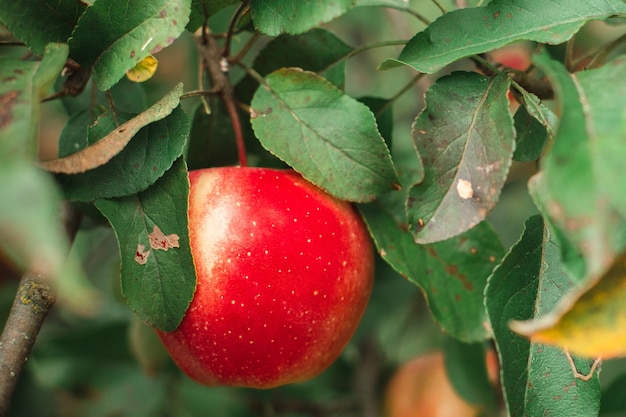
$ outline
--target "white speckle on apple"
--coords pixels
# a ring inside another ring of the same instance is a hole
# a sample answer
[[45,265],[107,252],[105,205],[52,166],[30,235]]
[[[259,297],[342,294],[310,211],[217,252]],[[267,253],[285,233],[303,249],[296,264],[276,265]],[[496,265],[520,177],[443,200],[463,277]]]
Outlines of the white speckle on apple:
[[320,293],[319,292],[318,290],[314,290],[313,293],[314,296],[316,296]]
[[231,304],[235,305],[233,304],[236,304],[236,302],[237,301],[233,300],[232,299]]
[[249,250],[247,253],[247,256],[251,256],[251,252]]
[[295,224],[297,222],[297,218],[294,218],[293,221]]

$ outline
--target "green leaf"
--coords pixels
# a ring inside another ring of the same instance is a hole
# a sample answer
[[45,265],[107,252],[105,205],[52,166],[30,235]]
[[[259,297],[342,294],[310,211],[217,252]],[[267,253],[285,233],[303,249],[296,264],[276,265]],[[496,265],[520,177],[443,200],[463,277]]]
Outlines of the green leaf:
[[328,22],[344,14],[353,7],[353,0],[301,0],[296,2],[289,0],[252,0],[250,5],[254,24],[259,31],[270,36],[276,36],[282,33],[299,34]]
[[[353,50],[332,33],[322,29],[315,29],[300,35],[281,35],[271,41],[260,51],[253,64],[253,68],[261,75],[265,76],[274,71],[282,68],[295,67],[318,73],[340,89],[344,87],[345,77],[345,61],[341,59],[345,57]],[[239,100],[249,102],[258,86],[258,82],[248,74],[236,85],[236,94]]]
[[[444,330],[454,337],[467,342],[473,342],[486,339],[489,335],[486,316],[483,304],[483,290],[487,279],[496,261],[503,255],[504,250],[495,233],[485,222],[469,231],[449,240],[428,245],[416,244],[405,223],[398,219],[393,213],[401,210],[403,202],[394,198],[390,200],[383,198],[376,202],[359,206],[381,257],[401,275],[421,288],[425,295],[433,315]],[[393,207],[400,202],[400,207]]]
[[515,150],[513,155],[513,159],[520,162],[536,161],[541,155],[548,140],[548,132],[544,126],[534,117],[530,115],[526,107],[522,106],[516,112],[514,117],[515,129],[517,133]]
[[[599,412],[600,389],[597,373],[588,382],[576,376],[572,369],[565,353],[558,348],[531,342],[527,339],[514,333],[509,326],[510,320],[524,320],[545,315],[551,311],[565,292],[576,285],[562,267],[560,260],[560,249],[552,239],[540,216],[534,216],[527,221],[523,236],[512,248],[490,277],[485,293],[487,308],[500,359],[502,384],[509,415],[513,416],[564,415],[593,416]],[[573,363],[579,373],[588,374],[591,368],[591,361],[574,358]]]
[[[626,246],[626,199],[623,194],[626,187],[626,178],[622,173],[623,162],[626,157],[623,138],[626,134],[626,88],[620,80],[626,70],[626,62],[618,61],[601,68],[570,75],[561,64],[542,54],[536,58],[536,64],[547,74],[554,87],[561,113],[561,121],[553,145],[542,159],[541,170],[531,181],[531,194],[542,212],[559,231],[562,245],[574,247],[584,261],[583,277],[590,282],[600,277],[610,266]],[[568,268],[575,269],[570,260],[576,264],[580,261],[574,256],[568,258]]]
[[27,154],[34,157],[38,140],[38,132],[41,109],[40,100],[47,95],[52,84],[62,70],[67,58],[68,50],[67,45],[61,44],[50,44],[45,50],[43,58],[40,62],[36,62],[8,59],[0,59],[0,103],[0,135],[2,139],[0,143],[0,153],[6,153],[10,155]]
[[404,64],[424,73],[435,73],[449,64],[459,59],[493,50],[519,40],[527,40],[551,44],[560,44],[570,39],[588,20],[603,19],[613,16],[626,14],[626,4],[621,0],[605,0],[587,1],[553,0],[548,2],[541,0],[494,0],[484,7],[460,9],[447,13],[435,21],[423,31],[414,36],[407,44],[397,59],[388,59],[381,64],[381,68],[390,68]]
[[[233,131],[231,122],[226,110],[221,100],[209,98],[211,106],[211,114],[206,114],[203,105],[199,105],[195,110],[190,135],[186,161],[190,170],[209,167],[225,165],[235,165],[238,161],[238,157],[236,141]],[[249,155],[250,149],[246,149]]]
[[149,124],[162,119],[169,115],[179,105],[183,87],[180,83],[175,88],[144,112],[123,123],[97,142],[68,156],[51,160],[39,162],[40,167],[54,173],[77,174],[99,167],[105,164],[122,151],[139,130]]
[[173,331],[182,319],[194,294],[196,281],[195,272],[188,239],[187,200],[189,184],[185,165],[182,158],[176,161],[170,170],[151,187],[145,191],[136,195],[110,200],[96,200],[95,205],[109,221],[115,230],[120,249],[122,264],[121,276],[122,284],[122,293],[132,310],[145,322],[159,329],[166,331]]
[[[142,84],[133,82],[124,77],[107,92],[114,104],[117,111],[138,114],[146,110],[148,106],[143,86]],[[62,103],[69,115],[73,115],[78,112],[88,110],[94,112],[96,117],[109,107],[109,102],[105,93],[98,90],[94,87],[87,87],[77,96],[67,96],[62,98]]]
[[620,356],[626,356],[626,311],[624,307],[626,298],[626,254],[620,256],[608,272],[590,289],[585,288],[580,291],[573,291],[561,300],[559,307],[566,305],[571,308],[564,313],[558,308],[550,314],[539,319],[526,322],[515,322],[511,324],[512,329],[530,338],[534,341],[558,346],[571,352],[585,357],[609,359]]
[[493,393],[493,387],[488,379],[486,359],[486,351],[484,343],[463,343],[451,337],[446,337],[443,344],[446,372],[454,389],[466,401],[471,404],[481,406],[491,412],[485,415],[493,415],[496,408],[495,399]]
[[509,78],[502,75],[490,79],[475,73],[463,73],[459,72],[439,79],[429,90],[426,96],[426,107],[414,123],[413,136],[416,148],[424,164],[424,177],[422,182],[413,186],[410,191],[407,203],[408,223],[415,226],[417,242],[428,243],[444,240],[470,229],[485,219],[497,202],[508,173],[514,146],[514,134],[513,122],[508,110],[508,97]]
[[186,27],[187,30],[192,33],[202,26],[206,18],[209,18],[219,11],[229,6],[240,3],[240,0],[191,0],[191,12],[189,21]]
[[397,186],[398,179],[388,149],[378,131],[374,116],[365,105],[346,95],[327,81],[314,73],[291,68],[278,70],[266,77],[265,84],[258,89],[251,103],[252,128],[264,147],[287,163],[309,180],[341,199],[358,202],[366,202]]
[[[58,0],[54,2],[35,0],[24,0],[20,1],[6,0],[0,0],[0,21],[7,26],[16,37],[24,42],[35,55],[43,55],[45,47],[50,43],[67,43],[79,18],[86,9],[86,5],[82,2],[74,0]],[[33,24],[33,22],[40,22],[40,24]]]
[[87,9],[80,19],[70,41],[70,57],[84,67],[93,67],[95,83],[102,92],[108,90],[122,78],[128,70],[149,55],[153,55],[173,42],[182,32],[189,19],[191,0],[140,0],[133,2],[132,7],[125,0],[99,0]]
[[[184,149],[189,130],[189,122],[187,116],[179,105],[165,118],[152,123],[138,131],[130,142],[123,150],[104,165],[77,175],[60,175],[59,179],[64,189],[67,198],[85,202],[103,198],[112,198],[130,195],[143,191],[151,185],[167,171],[175,160],[181,155]],[[105,117],[99,118],[95,127],[99,129],[98,138],[105,136],[112,129],[116,129],[115,122],[108,112]]]

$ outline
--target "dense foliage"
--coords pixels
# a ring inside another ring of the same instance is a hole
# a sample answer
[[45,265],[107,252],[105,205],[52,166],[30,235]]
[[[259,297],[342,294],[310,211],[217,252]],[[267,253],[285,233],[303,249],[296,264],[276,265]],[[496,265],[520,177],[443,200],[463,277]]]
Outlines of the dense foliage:
[[[621,0],[495,0],[491,1],[315,0],[112,0],[43,2],[0,0],[0,197],[0,259],[3,263],[0,308],[7,315],[18,284],[13,278],[34,267],[54,283],[57,301],[40,333],[13,397],[11,416],[197,415],[226,416],[384,416],[387,382],[401,364],[432,351],[444,351],[447,374],[457,393],[485,416],[617,416],[626,414],[626,324],[626,178],[621,171],[626,155],[626,3]],[[193,296],[196,280],[188,242],[186,213],[189,169],[247,163],[252,166],[291,167],[328,192],[359,207],[379,254],[374,291],[360,328],[341,358],[325,373],[309,382],[265,391],[199,386],[183,376],[168,358],[152,329],[175,330]],[[62,207],[77,219],[77,228],[69,234],[61,221]],[[488,361],[496,351],[497,365]]]

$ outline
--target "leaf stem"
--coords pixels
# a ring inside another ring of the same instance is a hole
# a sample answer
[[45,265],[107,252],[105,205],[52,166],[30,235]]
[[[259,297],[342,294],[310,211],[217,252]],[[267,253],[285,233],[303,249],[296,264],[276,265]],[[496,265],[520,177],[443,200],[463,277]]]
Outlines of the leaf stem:
[[447,12],[444,6],[437,0],[431,0],[432,4],[433,2],[437,8],[443,13],[441,14],[446,14]]
[[360,53],[364,52],[368,50],[383,47],[404,45],[409,41],[405,40],[396,40],[394,41],[386,41],[376,42],[360,46],[355,48],[345,55],[328,65],[323,69],[318,72],[321,73],[336,65],[345,60],[347,60]]
[[235,27],[241,16],[246,13],[249,9],[249,1],[243,1],[237,9],[233,15],[228,28],[222,53],[222,56],[228,58],[230,54],[232,39],[235,29]]
[[381,115],[385,111],[393,104],[393,102],[410,90],[425,74],[423,73],[418,73],[404,86],[390,98],[386,101],[384,105],[380,107],[376,113],[377,117]]
[[415,17],[426,26],[429,26],[431,23],[427,18],[415,10],[411,9],[412,8],[407,8],[406,11],[408,13]]
[[256,42],[261,36],[260,32],[254,32],[253,36],[247,42],[237,54],[236,56],[232,57],[228,57],[228,60],[231,65],[235,65],[240,62],[249,51]]
[[624,34],[619,37],[613,41],[608,44],[604,45],[600,50],[591,60],[587,65],[587,68],[594,68],[603,64],[607,56],[612,52],[618,47],[624,43],[626,43],[626,34]]

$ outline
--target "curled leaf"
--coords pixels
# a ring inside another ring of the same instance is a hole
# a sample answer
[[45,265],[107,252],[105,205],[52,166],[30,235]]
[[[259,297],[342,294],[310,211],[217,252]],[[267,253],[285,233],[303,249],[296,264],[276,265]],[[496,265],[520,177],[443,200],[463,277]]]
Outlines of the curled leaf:
[[163,119],[168,115],[178,106],[183,88],[182,84],[178,84],[175,88],[147,110],[121,125],[96,143],[68,156],[47,161],[40,162],[39,166],[50,172],[68,174],[78,174],[96,168],[105,164],[121,151],[141,128],[155,121]]

